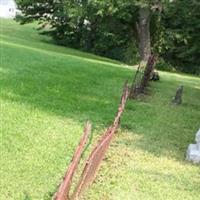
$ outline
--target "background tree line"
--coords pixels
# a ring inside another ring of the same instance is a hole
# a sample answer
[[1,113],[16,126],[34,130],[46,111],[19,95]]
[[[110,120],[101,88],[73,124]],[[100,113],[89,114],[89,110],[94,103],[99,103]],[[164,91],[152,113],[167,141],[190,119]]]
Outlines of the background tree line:
[[20,9],[22,10],[23,16],[18,18],[23,24],[37,20],[41,23],[43,28],[48,25],[48,32],[45,28],[45,33],[50,34],[58,44],[66,46],[80,49],[111,58],[119,60],[128,64],[134,64],[141,60],[146,61],[151,53],[155,54],[159,57],[158,68],[167,70],[171,70],[175,69],[180,71],[197,74],[200,74],[200,39],[199,35],[200,31],[200,2],[195,0],[104,0],[17,0]]

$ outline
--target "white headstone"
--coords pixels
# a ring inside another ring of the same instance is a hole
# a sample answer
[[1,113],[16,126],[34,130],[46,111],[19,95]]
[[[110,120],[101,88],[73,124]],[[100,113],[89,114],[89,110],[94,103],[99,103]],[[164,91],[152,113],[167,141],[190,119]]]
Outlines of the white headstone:
[[199,151],[200,149],[200,128],[196,135],[196,140]]
[[200,128],[199,130],[196,134],[196,142],[199,143],[200,143]]
[[200,128],[196,135],[196,139],[195,139],[197,143],[198,144],[190,144],[188,148],[186,158],[188,161],[192,161],[193,163],[200,164]]

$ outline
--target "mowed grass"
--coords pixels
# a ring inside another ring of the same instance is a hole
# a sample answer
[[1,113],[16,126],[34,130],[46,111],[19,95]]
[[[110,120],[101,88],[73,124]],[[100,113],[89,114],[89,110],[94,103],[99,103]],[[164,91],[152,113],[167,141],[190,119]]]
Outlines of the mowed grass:
[[[104,58],[74,50],[54,45],[47,36],[39,35],[34,24],[21,26],[12,21],[0,19],[0,55],[1,59],[0,68],[0,99],[1,111],[0,120],[1,126],[0,187],[0,199],[51,199],[69,163],[75,147],[79,141],[85,120],[90,119],[93,123],[93,132],[94,136],[101,133],[111,123],[117,108],[123,83],[127,79],[131,81],[133,74],[133,70],[123,67],[120,63]],[[129,101],[123,116],[120,130],[116,135],[99,172],[95,182],[82,198],[91,200],[154,199],[200,199],[200,167],[189,163],[185,161],[185,152],[189,143],[193,143],[195,134],[200,126],[200,78],[186,75],[161,72],[161,82],[151,83],[150,95],[141,101]],[[179,106],[172,106],[170,101],[175,92],[176,88],[180,83],[184,85],[183,105]]]

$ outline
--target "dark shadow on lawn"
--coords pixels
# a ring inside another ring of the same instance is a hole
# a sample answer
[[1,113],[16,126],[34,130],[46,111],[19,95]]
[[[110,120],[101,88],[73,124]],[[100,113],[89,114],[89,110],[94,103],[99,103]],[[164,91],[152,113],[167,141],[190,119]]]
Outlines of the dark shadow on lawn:
[[[66,54],[67,55],[76,56],[84,59],[85,58],[92,59],[98,61],[106,62],[112,64],[124,64],[121,62],[116,60],[112,60],[111,58],[102,57],[98,55],[96,55],[86,51],[87,50],[81,49],[81,50],[70,47],[69,47],[59,44],[52,40],[48,40],[43,39],[39,40],[43,43],[45,43],[50,47],[55,48],[56,45],[61,51],[61,52]],[[53,52],[53,49],[52,50]]]
[[[128,78],[131,80],[132,76],[132,71],[127,69],[113,67],[109,65],[93,63],[85,61],[77,60],[74,58],[58,57],[45,54],[30,49],[26,51],[19,49],[14,46],[11,52],[3,52],[7,55],[15,50],[11,61],[1,72],[2,77],[1,81],[1,95],[3,99],[30,105],[36,108],[52,114],[74,119],[82,124],[88,119],[93,122],[94,127],[106,127],[110,125],[117,110],[124,81]],[[187,95],[184,100],[184,104],[180,106],[173,106],[170,102],[177,86],[182,81],[168,80],[162,80],[157,83],[152,83],[151,96],[148,96],[145,101],[140,102],[136,101],[129,102],[122,120],[122,129],[127,129],[131,132],[143,135],[143,142],[136,144],[137,147],[156,155],[161,156],[167,152],[172,152],[171,156],[176,157],[176,154],[179,158],[184,154],[186,146],[193,140],[193,136],[199,127],[200,112],[199,107],[199,102],[200,96],[196,89],[188,83],[185,87],[184,91]]]
[[179,86],[179,81],[175,82],[165,80],[161,83],[153,83],[151,91],[152,92],[151,96],[146,97],[145,101],[140,102],[136,101],[132,101],[128,103],[127,107],[122,120],[122,129],[127,130],[128,132],[142,136],[140,140],[136,141],[133,141],[133,145],[127,145],[132,148],[138,148],[153,154],[158,157],[163,156],[171,157],[180,161],[185,160],[185,155],[187,148],[190,143],[194,143],[195,135],[200,126],[200,94],[199,90],[192,85],[186,84],[184,87],[183,104],[179,106],[171,105],[171,99],[178,84]]
[[[63,46],[64,45],[59,45],[52,40],[49,40],[51,39],[45,37],[43,38],[41,37],[40,39],[36,38],[33,37],[34,40],[32,41],[27,38],[26,39],[13,36],[9,36],[4,34],[1,34],[1,38],[7,41],[11,44],[18,46],[19,45],[22,49],[24,45],[24,48],[31,49],[33,49],[40,52],[43,51],[43,52],[47,51],[48,53],[59,53],[68,56],[76,57],[80,59],[84,59],[89,60],[95,62],[101,62],[110,65],[120,65],[124,64],[119,61],[114,60],[104,57],[99,56],[85,51],[81,51],[77,49],[72,48]],[[30,44],[31,41],[31,46]]]
[[[67,59],[62,56],[60,58],[52,57],[41,52],[36,52],[28,48],[27,51],[20,53],[13,58],[12,62],[7,65],[1,72],[1,98],[14,102],[24,103],[54,115],[58,115],[73,119],[83,124],[88,119],[92,121],[95,127],[103,126],[108,126],[112,121],[117,110],[118,105],[124,82],[127,78],[131,78],[132,74],[132,71],[126,69],[113,67],[105,64],[98,64],[85,61],[76,60],[75,58],[71,58]],[[45,66],[45,60],[48,60],[48,66]],[[14,46],[13,49],[17,50],[18,48]],[[5,54],[10,53],[5,50]],[[20,63],[18,65],[14,64],[18,62]],[[31,52],[32,58],[29,56]],[[23,57],[18,58],[23,54]]]

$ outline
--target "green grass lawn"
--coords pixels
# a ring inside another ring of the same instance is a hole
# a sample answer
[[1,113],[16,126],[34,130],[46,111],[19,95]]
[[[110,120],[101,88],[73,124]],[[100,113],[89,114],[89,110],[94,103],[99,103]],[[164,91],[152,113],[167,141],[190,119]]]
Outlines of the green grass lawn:
[[[84,123],[88,119],[92,120],[94,136],[101,132],[112,122],[117,108],[123,83],[127,79],[131,81],[134,71],[117,62],[90,54],[54,45],[47,36],[39,35],[34,24],[21,26],[12,21],[0,19],[0,55],[1,59],[0,66],[0,121],[1,135],[0,149],[1,153],[0,160],[0,199],[4,200],[17,199],[50,199],[60,182],[80,137]],[[132,200],[136,199],[143,200],[165,199],[172,200],[183,199],[200,200],[200,168],[185,161],[185,152],[189,143],[193,143],[195,134],[200,126],[200,78],[191,76],[164,72],[160,72],[161,82],[152,83],[149,96],[142,101],[129,101],[124,114],[120,130],[116,135],[103,163],[95,182],[82,199],[93,200]],[[179,106],[170,105],[170,101],[175,92],[176,87],[180,84],[184,85],[183,105]]]

